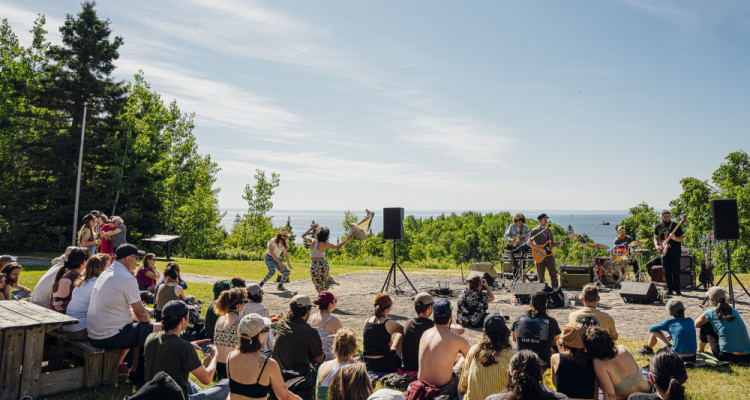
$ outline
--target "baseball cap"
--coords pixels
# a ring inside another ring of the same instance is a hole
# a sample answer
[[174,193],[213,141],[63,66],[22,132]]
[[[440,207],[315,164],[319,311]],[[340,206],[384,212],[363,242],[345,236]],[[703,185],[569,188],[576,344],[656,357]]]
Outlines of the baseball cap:
[[0,255],[0,262],[16,262],[17,260],[17,258],[9,255]]
[[499,333],[503,331],[504,326],[506,331],[507,329],[505,317],[497,313],[490,313],[485,317],[484,324],[484,330],[488,335],[495,334]]
[[306,307],[308,306],[312,306],[312,303],[309,297],[305,295],[295,295],[290,302],[295,304],[298,306],[302,306]]
[[546,213],[542,213],[537,216],[537,220],[540,220],[544,218],[548,218],[549,217]]
[[434,303],[433,308],[433,315],[437,318],[441,318],[446,317],[452,314],[452,308],[451,304],[449,300],[444,299],[438,301]]
[[380,305],[382,309],[383,308],[387,308],[391,306],[393,302],[392,298],[386,293],[378,293],[375,297],[373,304],[374,305]]
[[126,243],[117,247],[116,252],[115,250],[115,255],[117,259],[122,259],[131,255],[135,254],[142,258],[146,253],[140,250],[133,244]]
[[255,283],[247,286],[246,289],[248,295],[255,295],[259,294],[262,290],[262,288],[259,284]]
[[719,300],[728,298],[727,297],[726,293],[723,288],[716,286],[710,287],[707,293],[707,297],[715,302],[719,302]]
[[416,295],[414,300],[415,304],[420,303],[424,305],[432,304],[434,303],[434,299],[433,298],[430,294],[425,292],[421,292]]
[[270,327],[272,323],[270,319],[262,316],[256,313],[252,313],[243,317],[240,321],[238,328],[239,336],[246,339],[251,339],[257,335],[265,328]]
[[187,305],[184,301],[180,300],[171,300],[163,307],[162,312],[162,316],[165,318],[174,318],[174,319],[186,317],[188,314],[188,309]]
[[683,304],[680,300],[672,298],[666,303],[665,307],[670,314],[673,315],[677,314],[680,310],[684,310],[685,308]]
[[325,307],[331,303],[336,299],[337,299],[341,298],[339,296],[335,296],[332,292],[328,291],[324,291],[319,293],[316,299],[316,304],[320,305]]

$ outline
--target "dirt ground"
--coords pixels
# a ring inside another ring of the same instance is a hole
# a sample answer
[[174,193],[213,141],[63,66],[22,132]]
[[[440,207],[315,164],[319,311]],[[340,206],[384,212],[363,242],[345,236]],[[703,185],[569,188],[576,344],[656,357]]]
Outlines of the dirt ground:
[[[372,301],[383,285],[386,278],[386,272],[377,271],[334,275],[335,280],[341,284],[331,289],[336,295],[341,297],[334,313],[342,322],[345,327],[353,329],[359,334],[366,318],[372,314]],[[648,339],[648,326],[670,317],[662,303],[646,304],[624,303],[617,289],[605,289],[600,291],[601,302],[598,307],[613,317],[620,337],[635,339]],[[314,299],[316,292],[310,279],[284,284],[288,291],[277,291],[275,283],[269,282],[264,289],[264,303],[273,315],[285,311],[291,298],[296,294],[305,294]],[[408,277],[419,292],[441,287],[453,289],[456,294],[449,298],[455,308],[459,293],[467,286],[461,282],[461,276],[409,272]],[[400,294],[389,291],[395,301],[389,317],[403,323],[414,315],[413,302],[414,292],[399,272],[396,279],[399,286],[405,293]],[[490,304],[489,311],[511,316],[511,322],[515,316],[525,311],[526,305],[510,305],[510,299],[512,292],[502,287],[501,281],[501,287],[494,290],[495,301]],[[700,306],[705,296],[705,290],[684,290],[680,299],[686,307],[686,316],[696,319],[704,310]],[[744,321],[750,324],[750,298],[735,284],[736,305]],[[567,323],[569,313],[582,307],[579,299],[576,305],[569,308],[552,309],[548,313],[556,319],[561,326]],[[189,274],[183,274],[183,279],[189,282],[206,283],[210,284],[219,278]],[[477,343],[481,336],[481,329],[469,329],[464,336],[472,343]],[[580,291],[565,290],[568,297],[580,298]]]

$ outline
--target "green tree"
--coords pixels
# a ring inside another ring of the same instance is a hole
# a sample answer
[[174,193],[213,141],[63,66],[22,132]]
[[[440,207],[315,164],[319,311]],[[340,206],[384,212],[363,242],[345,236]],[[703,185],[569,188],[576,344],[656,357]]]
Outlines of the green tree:
[[248,213],[243,216],[239,224],[234,226],[228,244],[234,247],[251,251],[261,248],[265,248],[266,243],[274,234],[271,218],[265,215],[273,208],[272,198],[275,188],[279,186],[280,182],[280,175],[274,172],[270,174],[270,179],[267,178],[265,171],[258,169],[254,175],[255,181],[255,185],[246,184],[243,197],[248,203]]

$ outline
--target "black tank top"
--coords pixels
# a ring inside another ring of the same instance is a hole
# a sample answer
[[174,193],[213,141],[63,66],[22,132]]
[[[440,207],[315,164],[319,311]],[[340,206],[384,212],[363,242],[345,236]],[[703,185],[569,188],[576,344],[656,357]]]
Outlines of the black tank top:
[[229,376],[229,385],[230,393],[244,396],[252,398],[266,398],[272,385],[265,386],[258,383],[268,360],[270,357],[266,357],[255,384],[243,384],[233,380],[229,374],[228,362],[227,365],[227,376]]
[[574,398],[591,399],[595,397],[594,388],[596,376],[593,365],[593,361],[589,360],[587,364],[581,366],[570,360],[562,354],[560,354],[560,360],[556,373],[557,387],[557,391],[566,395],[570,398]]
[[364,347],[363,356],[380,356],[388,354],[390,351],[391,334],[387,331],[386,326],[387,319],[381,323],[377,323],[377,318],[373,324],[369,320],[364,324],[363,335],[363,343]]

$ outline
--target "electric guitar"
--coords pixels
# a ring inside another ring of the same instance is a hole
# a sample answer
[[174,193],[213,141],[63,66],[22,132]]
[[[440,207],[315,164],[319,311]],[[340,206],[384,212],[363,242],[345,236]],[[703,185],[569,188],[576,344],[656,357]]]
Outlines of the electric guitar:
[[666,237],[661,243],[661,245],[662,249],[658,256],[663,258],[666,254],[669,247],[669,241],[670,241],[669,237],[676,232],[676,231],[685,221],[687,216],[683,216],[680,221],[675,227]]
[[[552,254],[551,249],[552,240],[549,240],[543,244],[537,246],[541,247],[539,248],[543,248],[549,245],[551,250],[544,255],[539,251],[535,249],[532,249],[532,256],[534,260],[537,264],[541,263],[544,259]],[[578,236],[578,234],[571,234],[559,241],[560,245],[566,240],[574,238]]]
[[699,281],[701,285],[703,285],[706,290],[714,284],[713,268],[710,264],[711,252],[711,242],[712,230],[707,235],[706,254],[705,259],[702,263],[702,268],[701,272],[699,276]]

